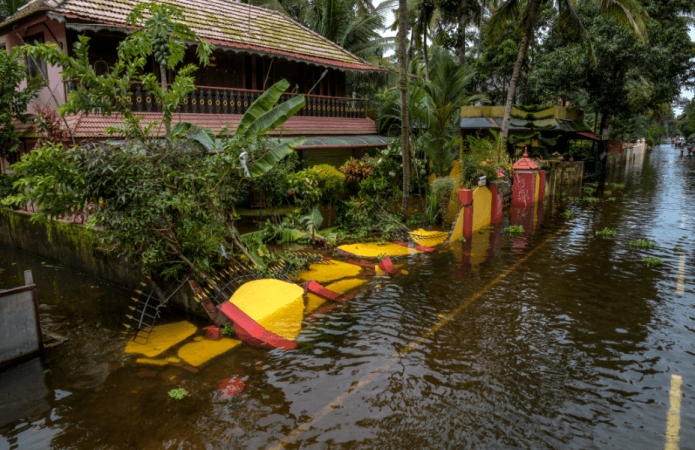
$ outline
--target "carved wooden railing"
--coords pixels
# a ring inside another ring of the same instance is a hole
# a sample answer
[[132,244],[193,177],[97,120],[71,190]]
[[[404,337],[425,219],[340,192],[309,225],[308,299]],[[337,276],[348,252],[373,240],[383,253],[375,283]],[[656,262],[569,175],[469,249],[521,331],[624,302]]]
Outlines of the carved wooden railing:
[[[211,114],[244,114],[250,106],[264,91],[199,86],[184,99],[177,112],[186,113]],[[367,111],[366,99],[362,99],[313,95],[305,95],[307,104],[295,115],[300,116],[346,118],[365,118]],[[126,100],[135,112],[161,112],[161,106],[147,90],[138,85],[133,93]],[[278,103],[282,103],[299,94],[285,93],[281,97]]]

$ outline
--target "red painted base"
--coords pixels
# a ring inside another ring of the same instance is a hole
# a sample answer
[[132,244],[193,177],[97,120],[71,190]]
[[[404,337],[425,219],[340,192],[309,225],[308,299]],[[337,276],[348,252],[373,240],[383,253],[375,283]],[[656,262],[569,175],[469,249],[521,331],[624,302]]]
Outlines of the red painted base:
[[378,265],[381,270],[390,275],[397,274],[400,272],[399,270],[394,267],[390,257],[387,256],[386,258],[382,259]]
[[219,310],[234,323],[234,328],[238,338],[251,346],[263,348],[273,348],[292,349],[296,348],[297,343],[282,337],[266,329],[250,317],[234,304],[230,302],[226,302]]
[[326,300],[335,301],[337,300],[340,294],[325,288],[315,281],[311,280],[307,287],[307,291],[312,293]]

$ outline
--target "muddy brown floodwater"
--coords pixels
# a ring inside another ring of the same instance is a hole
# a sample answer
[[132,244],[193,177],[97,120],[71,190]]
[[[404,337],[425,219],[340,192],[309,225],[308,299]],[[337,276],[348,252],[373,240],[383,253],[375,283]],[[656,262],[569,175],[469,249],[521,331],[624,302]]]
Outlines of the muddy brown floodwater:
[[[69,337],[70,342],[46,351],[42,357],[0,375],[20,387],[5,403],[0,423],[0,449],[274,449],[283,440],[287,448],[334,449],[510,448],[605,449],[695,449],[695,221],[695,157],[680,158],[675,147],[661,146],[648,153],[645,159],[609,176],[609,182],[626,184],[624,189],[598,185],[597,203],[556,199],[535,212],[535,228],[518,237],[503,235],[501,227],[476,234],[466,247],[401,258],[408,275],[373,278],[357,290],[354,299],[303,324],[296,351],[266,351],[242,346],[205,364],[195,373],[176,367],[151,368],[136,365],[132,356],[123,354],[122,326],[131,293],[9,248],[1,248],[0,289],[21,284],[21,270],[32,269],[38,287],[43,325]],[[247,382],[246,390],[230,399],[220,394],[217,382],[234,374]],[[660,247],[649,250],[630,249],[629,242],[640,239],[656,241]],[[166,392],[183,384],[191,395],[180,401],[170,399]],[[642,262],[644,255],[662,258],[663,264],[650,268]],[[608,240],[594,234],[605,227],[617,230],[617,236]],[[670,396],[672,384],[680,378],[680,396]],[[569,208],[577,213],[572,220],[561,216]]]

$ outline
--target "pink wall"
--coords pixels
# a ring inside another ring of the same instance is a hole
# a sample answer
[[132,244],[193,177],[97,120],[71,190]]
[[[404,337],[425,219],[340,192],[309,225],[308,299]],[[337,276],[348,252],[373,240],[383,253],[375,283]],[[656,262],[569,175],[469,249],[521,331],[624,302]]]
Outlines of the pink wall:
[[[43,36],[44,42],[49,43],[56,43],[60,49],[65,53],[68,49],[64,24],[54,20],[51,20],[44,16],[17,27],[17,33],[23,38],[27,36]],[[51,94],[52,91],[60,105],[66,102],[64,84],[60,75],[61,67],[47,64],[48,86],[42,89],[34,103],[38,102],[43,103],[49,103],[54,109],[57,105]],[[11,31],[0,37],[0,48],[11,48],[22,44],[21,40],[17,36],[14,31]],[[26,88],[26,80],[20,85],[20,89]]]

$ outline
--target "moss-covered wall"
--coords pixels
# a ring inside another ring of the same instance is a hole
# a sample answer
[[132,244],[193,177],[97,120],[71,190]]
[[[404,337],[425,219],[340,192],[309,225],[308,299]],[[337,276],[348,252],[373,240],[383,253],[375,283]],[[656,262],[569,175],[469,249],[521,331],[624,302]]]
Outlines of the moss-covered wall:
[[[98,248],[98,240],[94,232],[78,224],[53,221],[46,223],[33,222],[29,213],[0,208],[0,244],[11,246],[98,278],[132,290],[141,289],[140,282],[147,282],[137,265],[111,253],[105,253]],[[207,317],[203,308],[194,299],[190,287],[184,286],[172,299],[173,304],[193,313]]]
[[583,177],[583,162],[578,161],[574,162],[568,161],[547,161],[551,169],[546,171],[546,180],[544,196],[546,198],[557,196],[563,193],[569,196],[580,196]]

